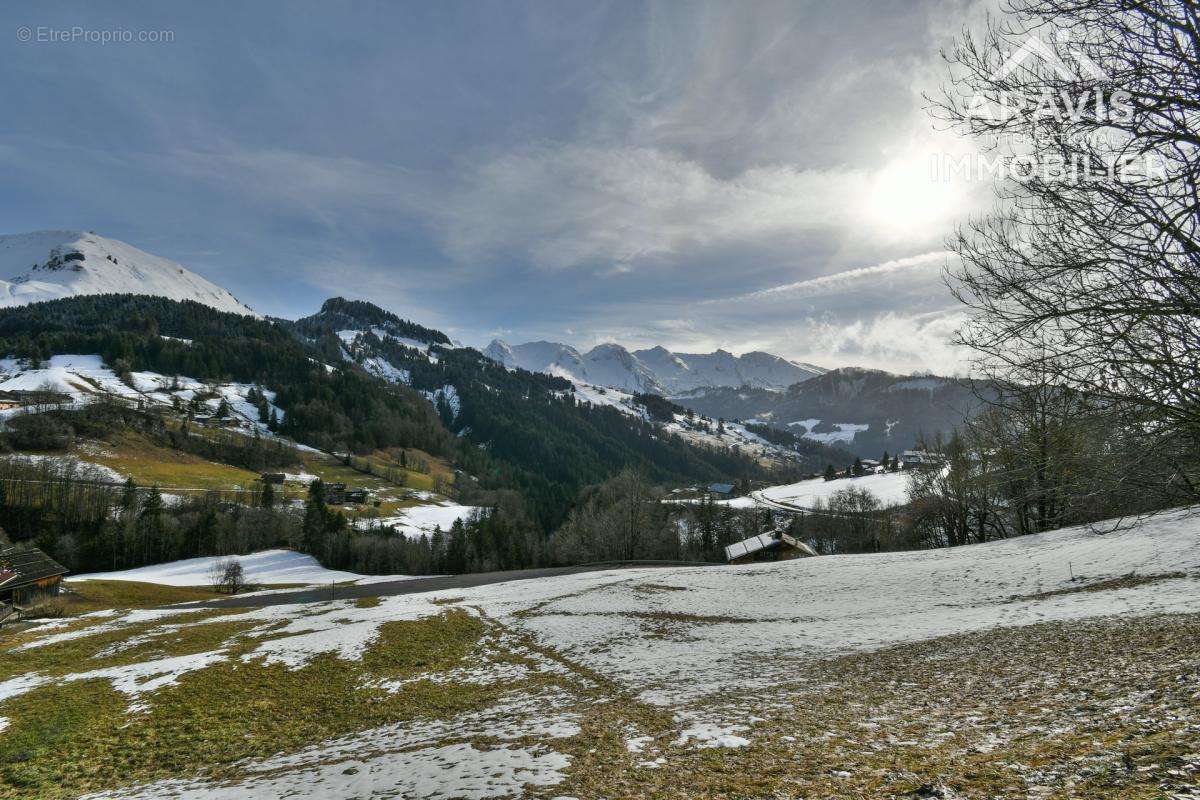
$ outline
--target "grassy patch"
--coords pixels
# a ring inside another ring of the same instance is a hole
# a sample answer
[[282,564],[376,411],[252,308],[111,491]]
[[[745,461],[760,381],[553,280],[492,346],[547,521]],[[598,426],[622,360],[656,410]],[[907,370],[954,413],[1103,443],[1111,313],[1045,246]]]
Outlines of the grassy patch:
[[1078,586],[1026,595],[1015,595],[1009,599],[1013,601],[1030,600],[1040,600],[1065,595],[1106,591],[1138,587],[1163,581],[1190,577],[1186,572],[1173,572],[1153,575],[1138,575],[1134,573],[1129,573],[1121,577],[1082,584]]
[[[404,679],[454,667],[477,646],[485,631],[484,622],[466,612],[452,611],[437,617],[383,624],[378,640],[359,661],[343,661],[331,655],[319,656],[300,669],[239,660],[257,641],[233,647],[230,660],[181,676],[178,683],[148,695],[149,711],[127,713],[126,702],[104,682],[75,682],[42,688],[0,704],[0,714],[11,719],[0,753],[0,798],[60,798],[167,777],[201,774],[219,777],[235,772],[235,762],[304,746],[346,733],[404,719],[439,718],[484,707],[496,700],[504,688],[413,680],[395,694],[366,685],[367,678]],[[193,628],[219,628],[223,623],[208,623]]]
[[253,623],[200,622],[206,619],[231,613],[231,611],[206,611],[163,618],[150,622],[105,629],[102,618],[68,631],[73,632],[95,627],[93,632],[41,646],[17,649],[20,645],[29,644],[44,636],[51,636],[64,631],[55,630],[42,634],[27,633],[2,643],[6,648],[0,661],[0,681],[30,672],[58,676],[135,663],[161,658],[204,652],[215,649],[238,633],[252,627]]
[[224,596],[207,589],[198,587],[178,587],[132,581],[89,580],[85,581],[68,581],[63,596],[66,601],[67,615],[77,615],[105,609],[131,609],[150,608],[178,603],[216,599]]
[[[371,465],[373,473],[351,467],[334,458],[316,454],[308,454],[305,459],[305,469],[327,482],[340,482],[348,485],[367,488],[382,502],[381,510],[387,509],[386,513],[413,503],[404,499],[404,489],[432,491],[439,476],[449,483],[454,477],[453,469],[444,461],[417,450],[408,450],[405,457],[408,463],[424,462],[429,465],[429,472],[420,472],[400,465],[400,449],[393,449],[355,457],[358,463]],[[387,473],[399,476],[394,482],[386,478]]]
[[132,478],[139,484],[145,486],[154,485],[192,489],[228,489],[239,487],[248,488],[260,477],[257,473],[236,467],[209,461],[190,454],[156,445],[143,436],[133,432],[122,432],[113,441],[85,445],[78,454],[81,458],[113,469]]
[[687,591],[686,587],[654,583],[641,583],[634,586],[632,590],[633,593],[643,595],[653,595],[674,592]]

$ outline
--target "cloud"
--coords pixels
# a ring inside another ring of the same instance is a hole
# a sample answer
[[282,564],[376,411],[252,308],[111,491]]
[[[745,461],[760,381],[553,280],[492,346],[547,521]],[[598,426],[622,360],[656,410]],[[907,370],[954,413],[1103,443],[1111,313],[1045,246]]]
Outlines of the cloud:
[[965,321],[966,313],[958,309],[948,309],[927,314],[909,315],[891,311],[851,322],[814,322],[799,332],[804,343],[802,354],[806,358],[835,365],[852,364],[878,368],[893,372],[930,371],[945,375],[960,375],[968,373],[969,352],[952,344],[954,333]]
[[[291,17],[265,2],[230,17],[202,6],[169,21],[179,41],[169,49],[14,49],[8,58],[10,123],[0,137],[0,164],[7,169],[0,204],[12,228],[87,227],[180,260],[273,314],[309,313],[326,294],[356,294],[470,338],[505,329],[514,338],[620,339],[631,343],[773,349],[833,365],[871,358],[916,367],[943,351],[922,339],[939,331],[931,317],[953,307],[940,281],[937,253],[964,198],[928,182],[927,153],[955,149],[932,134],[919,93],[941,79],[936,53],[979,0],[761,0],[751,12],[726,2],[652,2],[641,4],[537,4],[519,9],[438,5],[419,15],[387,4],[358,14],[312,9]],[[45,126],[67,106],[88,125]],[[129,23],[105,11],[106,24]]]
[[[492,157],[469,168],[458,186],[430,208],[431,222],[446,252],[459,261],[521,257],[544,269],[560,269],[600,263],[633,266],[666,258],[686,258],[702,251],[739,246],[753,259],[758,248],[774,251],[800,246],[814,237],[872,236],[872,227],[863,214],[864,198],[871,198],[880,172],[856,168],[805,169],[786,164],[752,168],[723,179],[683,156],[649,147],[602,147],[570,143],[542,143]],[[912,226],[907,240],[927,243],[930,230]]]
[[940,268],[947,260],[954,257],[954,252],[942,250],[893,260],[871,266],[844,271],[838,273],[767,288],[732,297],[704,301],[709,304],[736,301],[752,301],[776,299],[782,297],[789,299],[808,298],[842,293],[861,288],[864,281],[876,281],[881,278],[912,278],[914,270],[930,275],[931,268],[936,268],[940,276]]

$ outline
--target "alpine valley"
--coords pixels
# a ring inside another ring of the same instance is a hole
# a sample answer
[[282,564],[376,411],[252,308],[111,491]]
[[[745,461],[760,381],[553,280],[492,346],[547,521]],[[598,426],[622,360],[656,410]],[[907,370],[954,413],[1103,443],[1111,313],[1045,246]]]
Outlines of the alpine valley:
[[[131,503],[153,488],[168,506],[205,492],[268,493],[270,501],[340,507],[315,520],[307,513],[301,548],[329,565],[355,569],[435,572],[522,566],[544,560],[549,535],[587,504],[595,488],[630,473],[655,486],[695,487],[720,482],[744,487],[784,484],[833,468],[846,471],[857,458],[910,449],[923,436],[945,433],[961,420],[970,391],[945,379],[902,377],[847,368],[828,371],[765,353],[673,353],[661,347],[633,351],[608,343],[583,353],[565,344],[492,342],[483,352],[455,343],[444,333],[362,301],[331,297],[315,314],[296,320],[265,318],[182,265],[93,233],[51,231],[0,237],[0,258],[8,274],[0,317],[0,417],[13,480],[36,482],[67,471],[101,484],[132,486]],[[113,550],[105,519],[47,517],[41,500],[6,505],[0,525],[16,538],[40,540],[72,567],[128,567],[217,550],[210,531],[138,538]],[[378,546],[424,548],[414,554],[367,550],[358,531],[407,531],[407,543]],[[471,523],[472,544],[458,551],[430,538]],[[310,495],[317,479],[337,496],[352,489],[372,501],[345,504]],[[284,475],[274,489],[259,474]],[[264,533],[263,544],[277,544],[280,536]],[[715,536],[703,552],[718,556]]]

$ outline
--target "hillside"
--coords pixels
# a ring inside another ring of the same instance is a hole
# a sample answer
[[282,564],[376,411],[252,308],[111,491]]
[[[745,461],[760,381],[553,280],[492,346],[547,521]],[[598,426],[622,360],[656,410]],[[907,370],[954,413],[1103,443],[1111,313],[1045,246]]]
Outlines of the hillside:
[[[831,557],[737,567],[614,570],[398,595],[292,604],[288,593],[243,598],[240,606],[117,610],[0,634],[0,797],[72,797],[102,790],[117,798],[408,797],[1047,797],[1067,785],[1072,797],[1186,797],[1200,772],[1200,723],[1191,676],[1200,666],[1200,577],[1196,572],[1196,509],[1185,509],[1098,533],[1081,528],[941,551]],[[93,576],[73,587],[92,603],[136,593]],[[187,597],[182,589],[159,587],[162,598]],[[142,604],[156,587],[140,584]]]
[[[443,334],[397,318],[371,305],[333,299],[317,314],[293,324],[219,312],[198,303],[137,296],[96,296],[66,299],[0,311],[0,351],[9,355],[0,374],[0,390],[26,391],[46,388],[66,394],[76,404],[98,394],[169,408],[203,390],[212,413],[222,399],[260,435],[276,434],[323,451],[364,455],[391,448],[412,448],[453,462],[465,474],[477,478],[479,490],[518,490],[544,530],[560,521],[580,487],[605,480],[625,467],[641,467],[653,481],[705,481],[765,476],[765,466],[726,447],[701,446],[678,435],[663,435],[656,423],[603,405],[579,402],[571,383],[560,378],[506,369],[473,350],[453,346]],[[259,400],[247,404],[251,388],[266,398],[265,413]],[[275,429],[267,426],[274,411]]]
[[573,381],[627,391],[668,395],[706,387],[749,387],[779,390],[823,373],[821,368],[792,361],[763,352],[752,352],[737,356],[723,350],[707,354],[674,353],[662,347],[632,351],[613,343],[602,344],[583,353],[568,345],[543,341],[511,345],[497,338],[484,351],[485,355],[507,366],[564,377]]
[[601,481],[627,466],[641,467],[653,481],[719,480],[722,476],[764,476],[764,466],[724,445],[691,441],[674,431],[665,431],[645,413],[631,413],[608,402],[596,402],[565,378],[506,367],[472,349],[449,344],[445,336],[415,333],[407,322],[368,304],[357,304],[360,315],[349,315],[343,300],[328,301],[319,313],[296,321],[292,327],[334,364],[341,359],[388,384],[409,387],[427,399],[445,426],[461,441],[477,444],[480,449],[461,452],[463,468],[490,486],[515,486],[537,500],[539,511],[547,520],[562,514],[580,487]]
[[80,231],[41,231],[32,233],[0,236],[0,290],[0,308],[82,295],[117,294],[152,295],[180,301],[195,301],[221,311],[258,316],[227,291],[173,261],[147,253],[123,242]]
[[705,389],[674,396],[673,401],[709,416],[758,421],[814,441],[839,445],[863,457],[878,458],[884,450],[894,453],[915,447],[923,437],[944,436],[981,408],[989,387],[981,382],[932,376],[912,377],[858,368],[839,368],[792,386],[782,393],[745,388],[733,389]]

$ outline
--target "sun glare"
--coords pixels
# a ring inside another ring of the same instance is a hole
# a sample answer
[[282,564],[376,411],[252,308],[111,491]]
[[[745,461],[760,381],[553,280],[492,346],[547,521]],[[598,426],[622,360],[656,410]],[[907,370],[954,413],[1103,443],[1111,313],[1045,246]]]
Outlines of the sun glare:
[[922,239],[948,231],[957,215],[965,208],[965,192],[960,178],[945,175],[938,167],[937,155],[930,152],[916,152],[894,159],[869,179],[864,212],[867,224],[887,238]]

